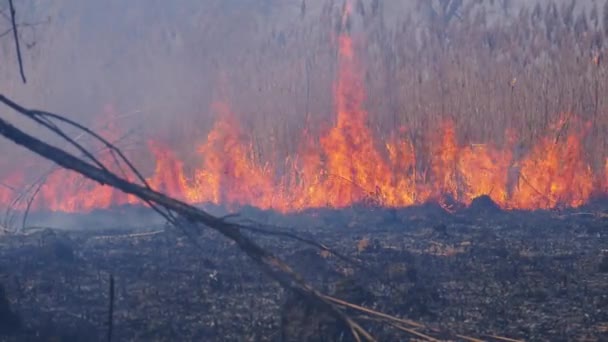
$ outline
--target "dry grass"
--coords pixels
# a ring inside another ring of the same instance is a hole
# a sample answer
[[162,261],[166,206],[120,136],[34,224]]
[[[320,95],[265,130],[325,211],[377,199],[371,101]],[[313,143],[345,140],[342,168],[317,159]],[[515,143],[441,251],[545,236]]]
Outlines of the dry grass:
[[[140,109],[143,113],[120,126],[144,125],[146,136],[166,141],[180,151],[185,163],[198,162],[196,145],[204,140],[215,118],[211,103],[218,101],[229,103],[246,134],[253,139],[254,160],[281,166],[286,156],[297,154],[304,127],[313,136],[320,136],[334,120],[332,87],[337,69],[335,37],[343,1],[307,1],[303,12],[300,0],[281,2],[253,2],[247,5],[229,5],[213,0],[203,5],[188,2],[174,9],[181,20],[174,20],[161,5],[132,3],[130,8],[111,7],[107,15],[100,16],[100,25],[124,32],[133,31],[133,35],[118,34],[109,28],[91,36],[75,19],[39,28],[36,47],[26,53],[26,66],[31,67],[32,80],[27,89],[16,84],[5,84],[9,95],[28,99],[30,105],[63,112],[96,116],[105,102],[115,104],[119,112]],[[608,4],[579,1],[572,8],[569,1],[541,1],[539,6],[527,1],[503,11],[500,0],[492,7],[465,0],[456,17],[442,14],[437,1],[360,1],[352,16],[352,32],[360,47],[357,51],[364,67],[369,122],[380,142],[391,135],[395,127],[404,126],[419,155],[419,165],[422,169],[433,145],[422,137],[444,119],[454,120],[461,143],[504,143],[506,127],[518,133],[521,154],[546,131],[547,125],[570,112],[594,124],[585,141],[587,157],[597,171],[605,166],[608,142],[608,97],[608,78],[606,48],[608,44]],[[96,13],[85,4],[74,7],[66,0],[48,8],[55,16],[63,7]],[[4,78],[18,80],[8,68],[3,69]],[[433,3],[435,15],[430,15],[425,3]],[[70,77],[53,71],[72,70]],[[58,89],[50,91],[42,86],[51,83]],[[7,65],[12,65],[11,54],[7,53]]]
[[[455,122],[460,142],[504,144],[507,127],[518,134],[519,148],[516,153],[524,153],[547,131],[547,127],[568,112],[592,123],[592,129],[585,138],[586,157],[598,172],[604,168],[608,146],[608,99],[601,95],[608,93],[608,76],[606,55],[608,16],[602,17],[602,12],[608,13],[608,4],[593,11],[583,11],[565,4],[545,1],[543,6],[522,7],[512,10],[508,19],[496,24],[497,13],[488,13],[472,1],[466,1],[460,11],[460,18],[426,20],[418,13],[402,13],[400,22],[389,25],[382,10],[372,11],[372,2],[362,2],[364,10],[355,11],[352,18],[354,39],[359,42],[358,53],[364,66],[369,122],[380,143],[400,126],[408,128],[408,134],[421,158],[418,165],[422,170],[426,162],[423,158],[431,156],[432,142],[423,140],[426,133],[436,128],[437,123],[449,118]],[[247,79],[254,78],[262,83],[236,81],[226,86],[229,99],[244,125],[245,131],[253,136],[256,156],[262,162],[270,161],[279,164],[286,156],[297,153],[303,126],[314,136],[320,135],[333,122],[331,87],[336,73],[335,48],[330,33],[335,32],[340,6],[326,4],[316,16],[295,24],[284,32],[282,47],[270,42],[254,59],[262,63],[238,69],[238,73]],[[258,88],[258,97],[249,96],[252,83]],[[272,61],[275,65],[269,66],[263,61]]]
[[504,142],[505,128],[509,127],[519,134],[519,140],[523,151],[544,133],[548,124],[555,121],[564,113],[573,113],[593,123],[593,129],[587,137],[586,145],[589,157],[599,171],[604,160],[607,143],[605,132],[608,128],[608,103],[602,95],[608,91],[608,80],[605,63],[594,63],[594,58],[605,59],[605,48],[608,37],[584,12],[572,19],[574,8],[549,6],[536,8],[523,8],[516,18],[501,25],[490,25],[484,11],[474,11],[475,7],[464,13],[462,21],[453,19],[446,23],[431,23],[419,30],[406,22],[400,30],[390,30],[379,24],[372,26],[368,46],[369,54],[375,52],[378,57],[366,56],[366,63],[373,71],[369,80],[370,108],[384,108],[379,114],[374,109],[372,121],[382,118],[378,124],[380,133],[391,126],[404,125],[410,128],[415,145],[421,151],[428,149],[428,144],[415,139],[432,128],[434,123],[446,119],[452,119],[456,124],[460,140],[468,143],[491,142],[499,144]]

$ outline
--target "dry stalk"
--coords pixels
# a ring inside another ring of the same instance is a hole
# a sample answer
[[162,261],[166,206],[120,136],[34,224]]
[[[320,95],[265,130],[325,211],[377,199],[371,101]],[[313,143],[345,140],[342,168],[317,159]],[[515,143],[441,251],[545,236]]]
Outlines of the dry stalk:
[[486,335],[489,337],[494,339],[503,341],[508,342],[524,342],[526,341],[520,340],[518,340],[504,337],[493,335]]
[[388,320],[394,322],[408,325],[417,328],[427,328],[424,325],[407,319],[403,319],[380,312],[367,308],[333,297],[329,296],[324,296],[325,299],[336,304],[365,313],[370,315]]
[[486,341],[482,340],[471,337],[460,335],[456,335],[456,337],[472,342],[484,342]]
[[[436,332],[440,332],[435,328],[429,327],[425,325],[411,320],[399,318],[397,317],[358,305],[330,296],[324,296],[325,299],[336,304],[367,314],[378,319],[388,321],[388,324],[394,327],[404,331],[426,339],[430,341],[437,341],[437,340],[420,332],[413,329],[413,328],[424,329]],[[482,341],[473,337],[457,334],[456,334],[457,337],[468,340],[472,342],[479,342]],[[491,335],[487,335],[494,338],[512,342],[523,342],[523,341],[511,339],[506,337],[502,337]],[[412,327],[412,328],[404,327],[402,324]]]
[[422,338],[427,341],[436,342],[441,342],[441,341],[432,337],[412,329],[403,326],[395,323],[389,323],[389,325],[397,329],[408,333],[415,336]]

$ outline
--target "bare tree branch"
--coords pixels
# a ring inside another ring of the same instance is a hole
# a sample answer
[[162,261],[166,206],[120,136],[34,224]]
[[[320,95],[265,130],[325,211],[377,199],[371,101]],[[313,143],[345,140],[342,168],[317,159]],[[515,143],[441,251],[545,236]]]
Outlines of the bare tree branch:
[[[67,169],[75,171],[101,184],[108,185],[135,196],[153,205],[163,208],[169,222],[177,224],[177,218],[183,219],[195,227],[206,226],[215,230],[234,242],[257,264],[272,278],[284,287],[311,301],[328,312],[350,329],[352,336],[359,342],[363,336],[368,342],[376,340],[356,322],[335,305],[326,299],[287,264],[270,252],[257,245],[253,240],[242,234],[238,225],[233,224],[186,203],[174,199],[152,189],[148,186],[134,183],[122,178],[111,172],[102,165],[97,165],[97,161],[93,158],[91,163],[77,157],[63,150],[42,141],[20,130],[3,119],[0,119],[0,135]],[[65,139],[70,138],[56,126],[41,117],[42,112],[29,110],[18,105],[1,94],[0,101],[26,117],[39,123]],[[69,121],[56,114],[44,113],[57,119],[61,118],[65,121]]]
[[9,0],[11,18],[12,28],[15,43],[20,73],[23,83],[26,83],[26,78],[24,72],[23,63],[22,59],[20,46],[18,32],[15,18],[16,14],[13,3],[13,0]]

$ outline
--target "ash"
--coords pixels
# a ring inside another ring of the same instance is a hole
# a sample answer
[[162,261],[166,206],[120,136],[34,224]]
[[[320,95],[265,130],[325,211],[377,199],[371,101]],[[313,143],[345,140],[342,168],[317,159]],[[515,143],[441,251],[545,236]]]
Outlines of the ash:
[[[561,341],[574,340],[600,340],[608,334],[608,214],[605,201],[574,210],[561,211],[505,212],[483,199],[452,215],[433,204],[403,209],[388,209],[360,206],[340,210],[318,209],[291,215],[245,208],[240,215],[267,224],[289,227],[289,231],[323,243],[361,263],[364,267],[358,267],[298,242],[280,237],[256,236],[257,241],[283,258],[308,280],[325,292],[359,305],[413,320],[443,330],[490,340],[489,335],[499,335],[516,339]],[[27,234],[0,236],[0,284],[7,299],[0,313],[20,321],[20,328],[0,330],[0,339],[10,341],[90,341],[105,340],[107,331],[108,290],[110,274],[115,278],[114,341],[304,341],[337,340],[344,337],[342,329],[332,319],[267,279],[235,246],[207,229],[197,237],[200,249],[176,230],[152,225],[143,230],[118,225],[112,230],[90,228],[64,231],[45,229]],[[411,336],[369,323],[368,327],[379,340],[406,340]]]

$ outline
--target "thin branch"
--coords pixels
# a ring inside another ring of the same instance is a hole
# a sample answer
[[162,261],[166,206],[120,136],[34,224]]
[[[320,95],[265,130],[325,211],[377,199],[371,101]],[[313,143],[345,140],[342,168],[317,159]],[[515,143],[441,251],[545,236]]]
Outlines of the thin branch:
[[493,335],[487,335],[488,337],[499,340],[509,342],[524,342],[523,340],[513,339],[499,336]]
[[17,27],[15,18],[16,14],[13,3],[13,0],[9,0],[11,19],[13,34],[16,47],[17,56],[18,60],[20,73],[23,83],[26,83],[26,78],[24,72],[23,64],[19,40]]
[[[50,21],[46,21],[42,22],[26,23],[16,24],[16,27],[24,28],[28,28],[32,29],[37,26],[48,23]],[[11,27],[0,33],[0,38],[10,34],[12,31],[13,33],[13,28]],[[26,44],[26,48],[28,46],[27,42]],[[24,31],[19,31],[22,32]]]
[[[18,193],[11,203],[7,208],[5,215],[8,216],[15,206],[16,208],[30,192],[34,189],[33,193],[26,201],[26,209],[22,221],[22,230],[25,230],[28,214],[32,205],[35,200],[37,195],[46,182],[49,176],[61,167],[56,166],[51,166],[39,177],[23,190],[24,189],[19,190],[10,186],[0,182],[1,185],[6,187],[14,192]],[[129,136],[130,132],[127,133],[113,142],[115,144],[123,141]],[[94,152],[94,154],[100,153],[106,150],[106,147],[103,147]],[[85,135],[84,132],[73,139],[77,141]]]
[[[325,299],[335,304],[354,310],[364,313],[379,320],[384,321],[395,328],[418,336],[430,341],[438,341],[432,337],[414,330],[415,329],[420,329],[429,330],[439,334],[442,331],[411,320],[404,319],[358,305],[330,296],[324,296]],[[475,338],[459,334],[455,334],[456,337],[473,342],[478,342],[481,341]],[[509,338],[491,335],[492,338],[515,342],[520,342],[522,341],[514,340]]]
[[389,326],[390,325],[397,329],[423,339],[430,342],[439,342],[441,341],[428,335],[422,333],[410,328],[405,327],[401,325],[394,323],[389,323]]
[[14,192],[18,191],[17,190],[17,189],[9,185],[2,182],[0,182],[0,186],[5,187],[5,188],[10,190]]
[[[36,110],[28,110],[11,100],[0,94],[0,101],[17,112],[40,124],[61,137],[78,150],[101,169],[103,172],[111,173],[107,167],[91,153],[74,139],[70,137],[49,119],[54,119],[78,129],[91,136],[103,144],[111,152],[115,152],[120,158],[129,168],[134,175],[144,184],[147,189],[151,189],[147,181],[122,152],[121,150],[99,135],[86,127],[62,116],[47,112]],[[144,199],[142,200],[169,222],[175,222],[175,216],[174,218],[169,210],[163,210],[153,203]]]
[[23,216],[22,223],[22,231],[24,231],[29,213],[33,202],[44,184],[41,181],[34,192],[27,202],[26,210]]
[[389,321],[408,325],[415,328],[426,328],[424,325],[413,321],[396,317],[358,305],[336,298],[329,296],[324,296],[324,300],[325,299],[336,304],[371,315],[377,317],[385,319]]

